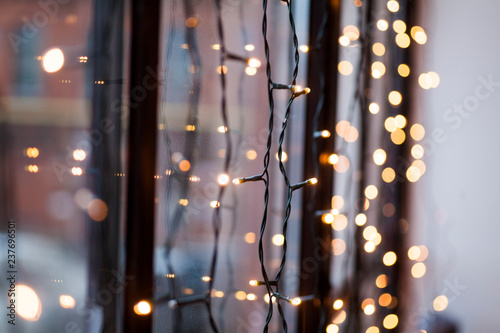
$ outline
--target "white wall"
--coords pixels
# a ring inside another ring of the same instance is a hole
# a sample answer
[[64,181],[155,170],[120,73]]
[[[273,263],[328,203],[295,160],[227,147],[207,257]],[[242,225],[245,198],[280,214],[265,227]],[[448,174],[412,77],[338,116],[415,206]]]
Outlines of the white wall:
[[[426,153],[427,173],[415,187],[416,191],[412,222],[414,230],[418,230],[413,243],[428,245],[430,251],[426,278],[416,281],[417,293],[423,295],[423,306],[418,310],[422,313],[431,306],[435,296],[445,293],[451,301],[444,314],[460,323],[460,332],[498,332],[500,319],[500,259],[500,220],[499,216],[500,200],[500,36],[500,1],[488,0],[473,1],[457,0],[425,0],[420,2],[422,6],[422,24],[428,35],[428,43],[420,48],[418,59],[420,72],[435,71],[440,75],[441,81],[439,88],[427,91],[418,88],[418,118],[426,127]],[[474,111],[466,111],[461,115],[453,110],[454,104],[463,105],[468,104]],[[442,140],[432,139],[434,131],[442,131]],[[492,85],[484,85],[489,78],[496,83]],[[427,312],[427,318],[433,312]]]

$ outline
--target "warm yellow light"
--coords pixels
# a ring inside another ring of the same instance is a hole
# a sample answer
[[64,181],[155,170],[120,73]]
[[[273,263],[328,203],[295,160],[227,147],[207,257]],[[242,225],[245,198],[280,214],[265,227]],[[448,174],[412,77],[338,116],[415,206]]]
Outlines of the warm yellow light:
[[196,18],[194,17],[190,17],[185,20],[185,24],[188,28],[192,28],[196,27],[196,26],[198,22]]
[[374,326],[372,326],[368,328],[365,333],[378,333],[380,332],[378,327]]
[[31,148],[27,148],[26,152],[26,156],[30,158],[37,158],[39,155],[39,150],[35,147],[29,147]]
[[419,257],[421,252],[420,253],[420,248],[417,246],[412,246],[408,251],[408,256],[410,260],[415,260]]
[[412,37],[417,43],[422,45],[426,43],[427,39],[427,36],[423,28],[422,28],[418,26],[414,26],[411,30],[411,35]]
[[246,44],[244,47],[245,50],[248,51],[253,51],[255,48],[256,47],[252,44]]
[[376,186],[374,185],[370,185],[366,187],[365,191],[365,195],[368,199],[372,200],[376,198],[378,194],[378,190]]
[[28,164],[27,169],[30,173],[36,173],[40,170],[39,169],[37,165],[29,165]]
[[16,286],[15,298],[16,306],[16,313],[22,318],[28,321],[37,321],[40,317],[42,310],[42,304],[36,292],[31,288],[25,285],[20,284]]
[[224,66],[217,66],[216,70],[218,74],[226,74],[227,72],[227,66],[223,65]]
[[332,209],[334,209],[341,210],[344,205],[344,200],[342,196],[338,195],[334,196],[333,196],[331,200],[331,205]]
[[257,297],[255,294],[251,293],[250,293],[246,295],[246,299],[250,301],[254,301],[258,298]]
[[[281,157],[281,161],[284,162],[286,162],[288,160],[288,156],[286,152],[284,151],[282,151]],[[279,153],[276,153],[275,157],[278,162],[280,160]]]
[[184,159],[185,160],[180,161],[178,166],[181,171],[185,172],[189,171],[190,167],[191,166],[189,161]]
[[385,53],[385,46],[381,43],[378,42],[373,44],[372,49],[373,53],[377,56],[383,56]]
[[375,244],[373,242],[369,241],[366,243],[365,244],[364,248],[367,253],[372,253],[376,248]]
[[338,65],[338,70],[340,74],[345,75],[350,75],[353,71],[353,65],[348,61],[341,61]]
[[393,24],[393,28],[396,33],[404,33],[406,30],[406,25],[404,21],[400,20],[395,20]]
[[384,125],[385,129],[389,132],[394,132],[397,128],[396,124],[395,119],[394,117],[389,117],[385,120]]
[[419,75],[418,82],[421,87],[421,88],[426,89],[426,90],[431,88],[431,79],[428,75],[427,73],[423,73]]
[[378,104],[374,102],[372,103],[370,103],[369,108],[369,112],[373,114],[377,114],[380,110],[380,108]]
[[425,134],[425,130],[423,126],[420,124],[416,123],[411,127],[410,132],[411,137],[416,141],[420,141],[424,138]]
[[251,232],[247,233],[246,233],[244,237],[245,242],[246,242],[250,244],[251,244],[255,243],[256,237],[255,233]]
[[368,304],[364,309],[365,316],[366,315],[372,315],[375,311],[375,306],[372,304]]
[[297,306],[301,304],[302,300],[300,298],[296,297],[297,298],[293,298],[291,302],[292,305]]
[[332,223],[332,228],[337,231],[339,231],[343,230],[347,227],[348,221],[346,216],[342,214],[338,214],[334,219]]
[[322,221],[327,224],[331,224],[334,220],[334,215],[331,213],[326,213],[328,214],[323,214],[322,217]]
[[350,44],[350,38],[344,35],[340,37],[339,38],[339,44],[346,47],[347,46]]
[[409,36],[405,33],[398,33],[395,38],[396,44],[401,48],[408,48],[410,44],[411,40]]
[[382,77],[385,73],[386,72],[386,68],[385,66],[382,62],[376,61],[372,64],[371,68],[372,70],[372,76],[377,79],[378,78]]
[[386,293],[385,293],[380,296],[378,301],[379,301],[380,306],[381,306],[385,307],[390,305],[392,301],[392,296],[390,294]]
[[430,87],[432,88],[436,88],[438,87],[440,82],[440,78],[438,74],[435,72],[431,71],[427,73],[427,76],[430,81]]
[[257,152],[254,150],[248,150],[246,153],[246,158],[250,160],[255,160],[257,157]]
[[411,150],[411,155],[416,159],[421,159],[424,155],[424,150],[423,146],[417,144],[413,146]]
[[250,58],[247,63],[248,63],[248,67],[255,68],[259,68],[261,65],[261,61],[259,59],[255,58]]
[[391,91],[388,96],[388,99],[391,104],[395,106],[398,106],[402,101],[402,96],[400,92],[396,91]]
[[420,254],[419,257],[415,260],[420,261],[424,261],[428,256],[428,250],[426,246],[422,245],[420,247],[419,245],[420,252]]
[[365,225],[367,221],[367,218],[365,214],[364,213],[360,213],[356,215],[355,221],[356,225],[361,226]]
[[406,139],[406,135],[404,131],[402,129],[398,128],[396,130],[391,133],[391,139],[393,143],[397,145],[401,145],[405,140]]
[[387,21],[383,19],[381,19],[377,21],[377,28],[381,31],[386,31],[388,29],[389,25]]
[[336,131],[339,136],[343,138],[345,136],[350,125],[350,123],[349,122],[345,120],[340,120],[336,125]]
[[335,164],[334,165],[334,170],[339,173],[343,173],[347,171],[349,169],[350,165],[349,159],[345,156],[341,155],[339,157],[339,161]]
[[382,178],[384,182],[388,183],[392,182],[395,178],[396,175],[394,170],[392,168],[388,167],[384,169],[382,173]]
[[339,156],[336,154],[331,154],[328,158],[328,163],[332,165],[333,165],[339,162]]
[[78,161],[82,161],[85,160],[86,156],[86,154],[84,150],[80,149],[77,149],[73,151],[73,156],[74,160]]
[[220,133],[226,133],[228,130],[229,129],[225,126],[222,125],[217,127],[217,132]]
[[[266,293],[264,296],[264,301],[269,304],[269,298],[270,300],[269,294]],[[272,296],[271,298],[273,304],[276,300],[275,296]]]
[[357,139],[359,135],[358,131],[355,127],[351,126],[348,126],[346,130],[346,132],[344,138],[347,142],[355,142]]
[[387,156],[386,152],[382,149],[377,149],[373,154],[373,159],[375,164],[378,165],[382,165],[385,163]]
[[343,302],[341,299],[337,299],[333,304],[333,309],[338,310],[342,308],[344,303]]
[[367,226],[363,231],[363,237],[368,241],[370,241],[372,238],[377,232],[377,231],[376,227],[372,226]]
[[336,256],[343,254],[346,248],[346,244],[345,241],[339,238],[340,239],[334,239],[332,240],[332,244],[333,254]]
[[408,77],[410,73],[410,69],[408,65],[404,64],[400,64],[398,67],[398,72],[400,76],[404,77]]
[[389,314],[384,318],[383,323],[384,328],[389,329],[394,329],[398,324],[398,319],[397,315],[393,314]]
[[300,45],[299,48],[299,50],[304,53],[307,53],[309,51],[309,47],[308,46],[303,44],[304,45]]
[[340,311],[339,311],[333,319],[332,321],[333,323],[338,325],[342,324],[345,320],[347,316],[347,315],[346,311],[342,310]]
[[222,173],[224,174],[219,174],[217,178],[217,181],[219,185],[224,186],[228,184],[230,180],[230,179],[229,175]]
[[102,200],[97,198],[94,198],[88,203],[87,208],[87,212],[90,218],[95,221],[99,222],[104,220],[107,216],[108,212],[108,207],[106,203]]
[[210,47],[214,50],[220,50],[220,44],[214,44]]
[[376,286],[381,289],[385,288],[386,287],[388,283],[388,279],[387,275],[383,274],[382,274],[378,276],[375,282]]
[[256,75],[257,71],[257,68],[249,67],[247,66],[245,69],[245,74],[249,76],[253,76]]
[[138,315],[147,315],[151,313],[151,305],[146,301],[139,301],[134,307],[134,312]]
[[53,73],[58,71],[63,67],[65,60],[64,54],[63,54],[62,50],[58,48],[56,48],[48,50],[42,58],[42,66],[44,70],[48,73]]
[[399,11],[399,9],[400,7],[398,2],[394,0],[391,0],[387,2],[387,7],[389,10],[390,11],[394,13],[395,12]]
[[433,302],[433,307],[435,311],[439,312],[444,311],[447,307],[449,303],[448,298],[444,295],[440,295],[435,298]]
[[405,127],[407,123],[407,122],[406,118],[402,115],[397,115],[394,119],[396,127],[401,129]]
[[179,204],[183,206],[187,206],[189,202],[188,199],[182,198],[183,199],[179,199]]
[[212,208],[216,208],[220,207],[220,202],[218,201],[212,201],[211,200],[210,205]]
[[397,256],[396,255],[393,251],[389,251],[384,255],[383,260],[384,265],[389,266],[391,266],[395,264],[397,260]]
[[424,276],[426,272],[426,267],[424,263],[420,262],[417,262],[419,263],[414,264],[411,269],[411,273],[414,278],[420,278]]
[[59,300],[60,304],[62,308],[69,309],[74,308],[76,303],[74,298],[72,296],[68,295],[60,295]]
[[359,30],[356,26],[352,25],[347,25],[349,26],[344,27],[343,32],[344,35],[348,37],[351,41],[357,40],[359,37]]
[[376,235],[371,236],[371,240],[369,240],[375,244],[375,246],[376,246],[380,244],[382,240],[382,238],[380,234],[378,233],[374,234]]
[[326,333],[338,333],[339,331],[339,326],[338,326],[334,324],[329,324],[326,328]]
[[413,165],[407,169],[406,174],[407,179],[411,182],[416,182],[420,179],[421,175],[419,168]]
[[244,291],[237,291],[235,294],[235,298],[241,301],[246,299],[247,295]]
[[84,173],[83,172],[82,168],[78,167],[72,167],[71,172],[71,173],[76,176],[80,176]]
[[276,246],[282,246],[284,243],[284,236],[281,234],[275,234],[272,238],[272,243]]
[[330,137],[331,135],[330,131],[326,130],[324,130],[320,132],[321,137],[326,138]]
[[201,278],[203,280],[201,281],[208,282],[212,279],[208,276],[204,276]]

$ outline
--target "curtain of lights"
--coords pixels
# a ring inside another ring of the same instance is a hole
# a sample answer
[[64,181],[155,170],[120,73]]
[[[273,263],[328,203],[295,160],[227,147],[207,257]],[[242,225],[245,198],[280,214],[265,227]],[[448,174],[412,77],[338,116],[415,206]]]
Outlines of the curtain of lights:
[[[157,183],[157,224],[156,229],[154,322],[157,331],[200,331],[275,332],[279,331],[360,332],[398,331],[404,326],[407,271],[405,234],[410,230],[405,216],[406,184],[417,181],[425,172],[422,146],[409,144],[422,139],[424,131],[421,125],[411,123],[408,83],[415,78],[410,71],[409,49],[425,43],[427,37],[423,29],[411,23],[412,1],[320,1],[312,3],[300,17],[299,31],[294,17],[300,12],[295,1],[181,1],[164,1],[162,68]],[[413,247],[411,273],[415,279],[425,274],[425,247]]]

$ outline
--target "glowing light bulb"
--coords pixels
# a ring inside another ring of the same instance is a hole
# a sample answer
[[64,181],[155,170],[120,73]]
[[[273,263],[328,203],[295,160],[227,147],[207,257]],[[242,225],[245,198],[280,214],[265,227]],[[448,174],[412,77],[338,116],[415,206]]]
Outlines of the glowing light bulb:
[[57,48],[55,48],[47,51],[43,57],[42,64],[43,69],[48,73],[53,73],[58,71],[63,67],[65,60],[64,55],[61,49]]
[[296,297],[297,298],[293,298],[291,302],[292,305],[297,306],[301,304],[301,302],[302,302],[300,298]]
[[258,281],[256,280],[250,280],[249,283],[250,286],[258,286]]
[[69,309],[74,308],[76,303],[74,298],[72,296],[68,295],[60,295],[59,299],[61,307],[67,309]]
[[256,47],[252,44],[248,44],[244,46],[244,49],[247,51],[253,51],[255,48]]
[[252,68],[259,68],[261,65],[261,61],[256,58],[250,58],[248,61],[248,66]]
[[230,179],[230,177],[226,174],[219,174],[217,178],[217,183],[218,181],[219,185],[224,186],[228,184]]
[[138,315],[147,315],[151,313],[151,306],[148,302],[143,300],[143,301],[138,302],[134,307],[134,312]]

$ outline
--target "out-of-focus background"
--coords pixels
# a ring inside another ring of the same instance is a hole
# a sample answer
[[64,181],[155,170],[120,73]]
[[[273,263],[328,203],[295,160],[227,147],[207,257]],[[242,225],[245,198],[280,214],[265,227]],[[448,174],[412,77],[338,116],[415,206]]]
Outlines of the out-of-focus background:
[[[0,6],[0,258],[0,332],[120,332],[123,294],[128,278],[123,272],[124,223],[128,126],[127,101],[131,27],[127,1],[3,1]],[[266,148],[269,116],[264,48],[261,29],[262,5],[261,1],[225,1],[222,7],[227,50],[245,59],[254,57],[262,63],[255,68],[241,61],[228,61],[226,69],[219,66],[220,42],[217,36],[213,2],[167,0],[162,5],[159,106],[155,238],[155,296],[190,296],[205,293],[213,242],[212,219],[214,208],[221,207],[223,222],[215,284],[211,291],[213,314],[222,332],[261,332],[270,302],[265,290],[249,286],[248,280],[262,280],[258,246],[264,200],[262,183],[229,185],[223,202],[217,202],[216,188],[220,185],[226,132],[220,117],[220,74],[226,73],[230,130],[234,148],[229,179],[261,173]],[[406,215],[410,227],[404,237],[404,254],[413,246],[419,246],[419,254],[399,259],[407,293],[400,293],[401,321],[397,328],[385,323],[386,316],[398,306],[393,297],[388,303],[374,296],[363,307],[365,324],[361,332],[449,332],[497,332],[500,270],[496,268],[500,227],[496,222],[500,198],[496,141],[500,142],[500,110],[500,45],[497,1],[421,1],[415,7],[418,26],[425,28],[426,42],[411,48],[412,78],[405,93],[412,96],[407,130],[414,122],[424,125],[426,137],[418,142],[424,149],[425,173],[405,189]],[[355,228],[355,193],[347,190],[359,178],[358,132],[341,144],[351,164],[334,166],[339,175],[333,188],[343,199],[347,227],[333,227],[331,274],[327,278],[332,286],[333,317],[325,319],[326,333],[347,332],[347,303],[351,295],[342,292],[352,273],[352,242]],[[278,132],[274,133],[270,158],[272,162],[268,224],[263,240],[268,268],[273,273],[279,268],[283,243],[282,222],[286,204],[285,189],[278,166]],[[294,52],[286,2],[269,1],[268,30],[274,82],[290,81]],[[337,121],[346,120],[361,132],[359,116],[352,108],[360,46],[359,32],[339,49],[339,61],[348,61],[355,70],[339,66]],[[293,109],[283,158],[293,184],[304,180],[306,101],[297,97]],[[291,295],[298,295],[302,279],[301,242],[302,193],[295,192],[293,198],[287,241],[288,255],[283,288]],[[209,332],[207,310],[199,304],[175,312],[164,303],[154,307],[154,327],[157,332]],[[309,1],[293,2],[301,59],[297,84],[308,86],[308,67],[315,47],[309,37]],[[340,36],[348,36],[344,27],[358,24],[358,8],[368,1],[333,1],[341,7]],[[8,323],[9,283],[6,277],[16,274],[16,327]],[[396,14],[386,0],[374,2],[373,20],[386,19],[392,24]],[[280,130],[289,92],[275,90],[276,112],[274,127]],[[298,308],[284,304],[290,332],[309,332],[300,326]],[[437,72],[440,81],[431,90],[419,81],[419,73]],[[393,216],[375,199],[367,219]],[[8,261],[9,231],[15,229],[15,263]],[[380,102],[380,131],[373,132],[370,150],[383,131],[384,102]],[[409,274],[414,261],[425,262],[424,271]],[[382,80],[373,82],[373,96],[387,88]],[[281,331],[276,309],[269,331]],[[369,272],[379,289],[379,267]],[[394,58],[381,58],[389,70]],[[364,255],[379,255],[374,247]],[[401,9],[413,1],[401,1]],[[365,308],[373,305],[374,316]]]

